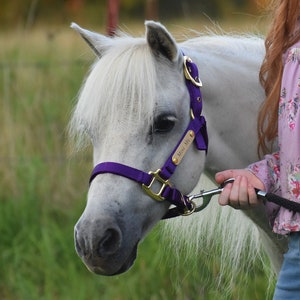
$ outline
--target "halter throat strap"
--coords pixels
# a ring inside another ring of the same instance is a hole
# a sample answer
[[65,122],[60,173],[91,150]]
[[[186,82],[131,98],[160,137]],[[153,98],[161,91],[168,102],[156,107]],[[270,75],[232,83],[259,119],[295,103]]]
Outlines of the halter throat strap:
[[150,171],[149,173],[142,171],[126,165],[114,162],[104,162],[96,165],[92,172],[90,179],[90,184],[99,174],[110,173],[128,178],[142,185],[143,190],[152,198],[157,201],[167,201],[176,206],[176,209],[171,210],[162,218],[168,218],[180,215],[189,215],[194,211],[195,207],[193,203],[189,201],[188,197],[172,186],[169,180],[182,160],[189,147],[194,143],[197,149],[207,151],[208,147],[208,139],[205,119],[202,115],[202,97],[200,89],[202,85],[200,80],[197,66],[192,61],[189,57],[184,56],[184,64],[183,68],[184,72],[186,85],[190,96],[190,107],[191,119],[187,128],[174,149],[162,167],[154,172]]

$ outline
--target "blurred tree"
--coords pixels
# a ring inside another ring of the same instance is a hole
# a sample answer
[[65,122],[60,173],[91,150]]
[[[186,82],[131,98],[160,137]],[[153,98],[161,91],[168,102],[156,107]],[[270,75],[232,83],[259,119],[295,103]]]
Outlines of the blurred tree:
[[72,12],[77,14],[78,13],[84,8],[85,0],[66,0],[66,2],[65,6],[68,11]]
[[[71,20],[83,19],[84,22],[99,22],[101,19],[105,25],[107,10],[107,0],[13,0],[1,0],[0,21],[1,28],[15,26],[31,26],[40,22],[57,24],[58,23],[65,23]],[[211,18],[216,19],[232,14],[232,12],[251,13],[257,12],[259,8],[266,5],[267,0],[192,0],[119,0],[120,6],[120,18],[154,19],[181,18],[197,17],[206,14]]]
[[107,33],[109,36],[113,36],[115,33],[118,25],[119,11],[119,0],[107,0],[107,22],[106,20],[107,28]]
[[157,20],[159,19],[158,8],[158,4],[159,0],[146,0],[145,11],[145,18],[148,20]]

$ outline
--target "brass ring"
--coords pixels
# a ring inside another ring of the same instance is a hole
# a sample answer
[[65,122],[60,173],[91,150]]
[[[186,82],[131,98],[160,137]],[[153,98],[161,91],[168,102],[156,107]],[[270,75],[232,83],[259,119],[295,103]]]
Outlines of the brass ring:
[[187,60],[188,62],[192,62],[192,61],[189,57],[185,56],[184,57],[184,74],[187,80],[189,80],[196,86],[200,88],[201,86],[202,88],[202,83],[200,79],[198,77],[199,82],[196,81],[191,75],[186,64]]
[[189,210],[190,209],[186,209],[182,215],[183,216],[188,216],[194,213],[195,209],[196,209],[196,205],[194,201],[189,201],[192,206],[193,207]]

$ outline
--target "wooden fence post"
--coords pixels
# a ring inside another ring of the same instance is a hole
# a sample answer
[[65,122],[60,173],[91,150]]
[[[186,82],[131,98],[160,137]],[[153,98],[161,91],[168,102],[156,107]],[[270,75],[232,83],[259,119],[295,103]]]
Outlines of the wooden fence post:
[[118,25],[119,13],[119,7],[120,1],[118,0],[108,0],[107,7],[107,29],[107,35],[110,36],[114,36]]

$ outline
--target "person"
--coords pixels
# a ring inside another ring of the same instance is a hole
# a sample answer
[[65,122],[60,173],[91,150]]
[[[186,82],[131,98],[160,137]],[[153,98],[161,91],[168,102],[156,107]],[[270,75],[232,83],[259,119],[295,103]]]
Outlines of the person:
[[[266,97],[259,111],[257,124],[258,128],[258,152],[264,155],[263,159],[250,165],[244,169],[235,169],[222,171],[215,174],[215,179],[218,184],[231,177],[235,178],[234,182],[226,185],[218,199],[220,205],[229,205],[237,209],[248,209],[262,203],[256,195],[254,187],[269,192],[275,193],[292,201],[300,202],[300,0],[277,0],[272,2],[273,17],[269,32],[266,37],[265,42],[266,54],[261,66],[259,77],[265,92]],[[284,255],[283,263],[277,281],[273,298],[277,300],[294,299],[300,299],[300,214],[268,202],[266,208],[274,232],[289,237],[289,249]],[[278,151],[274,152],[271,147],[277,143]]]

